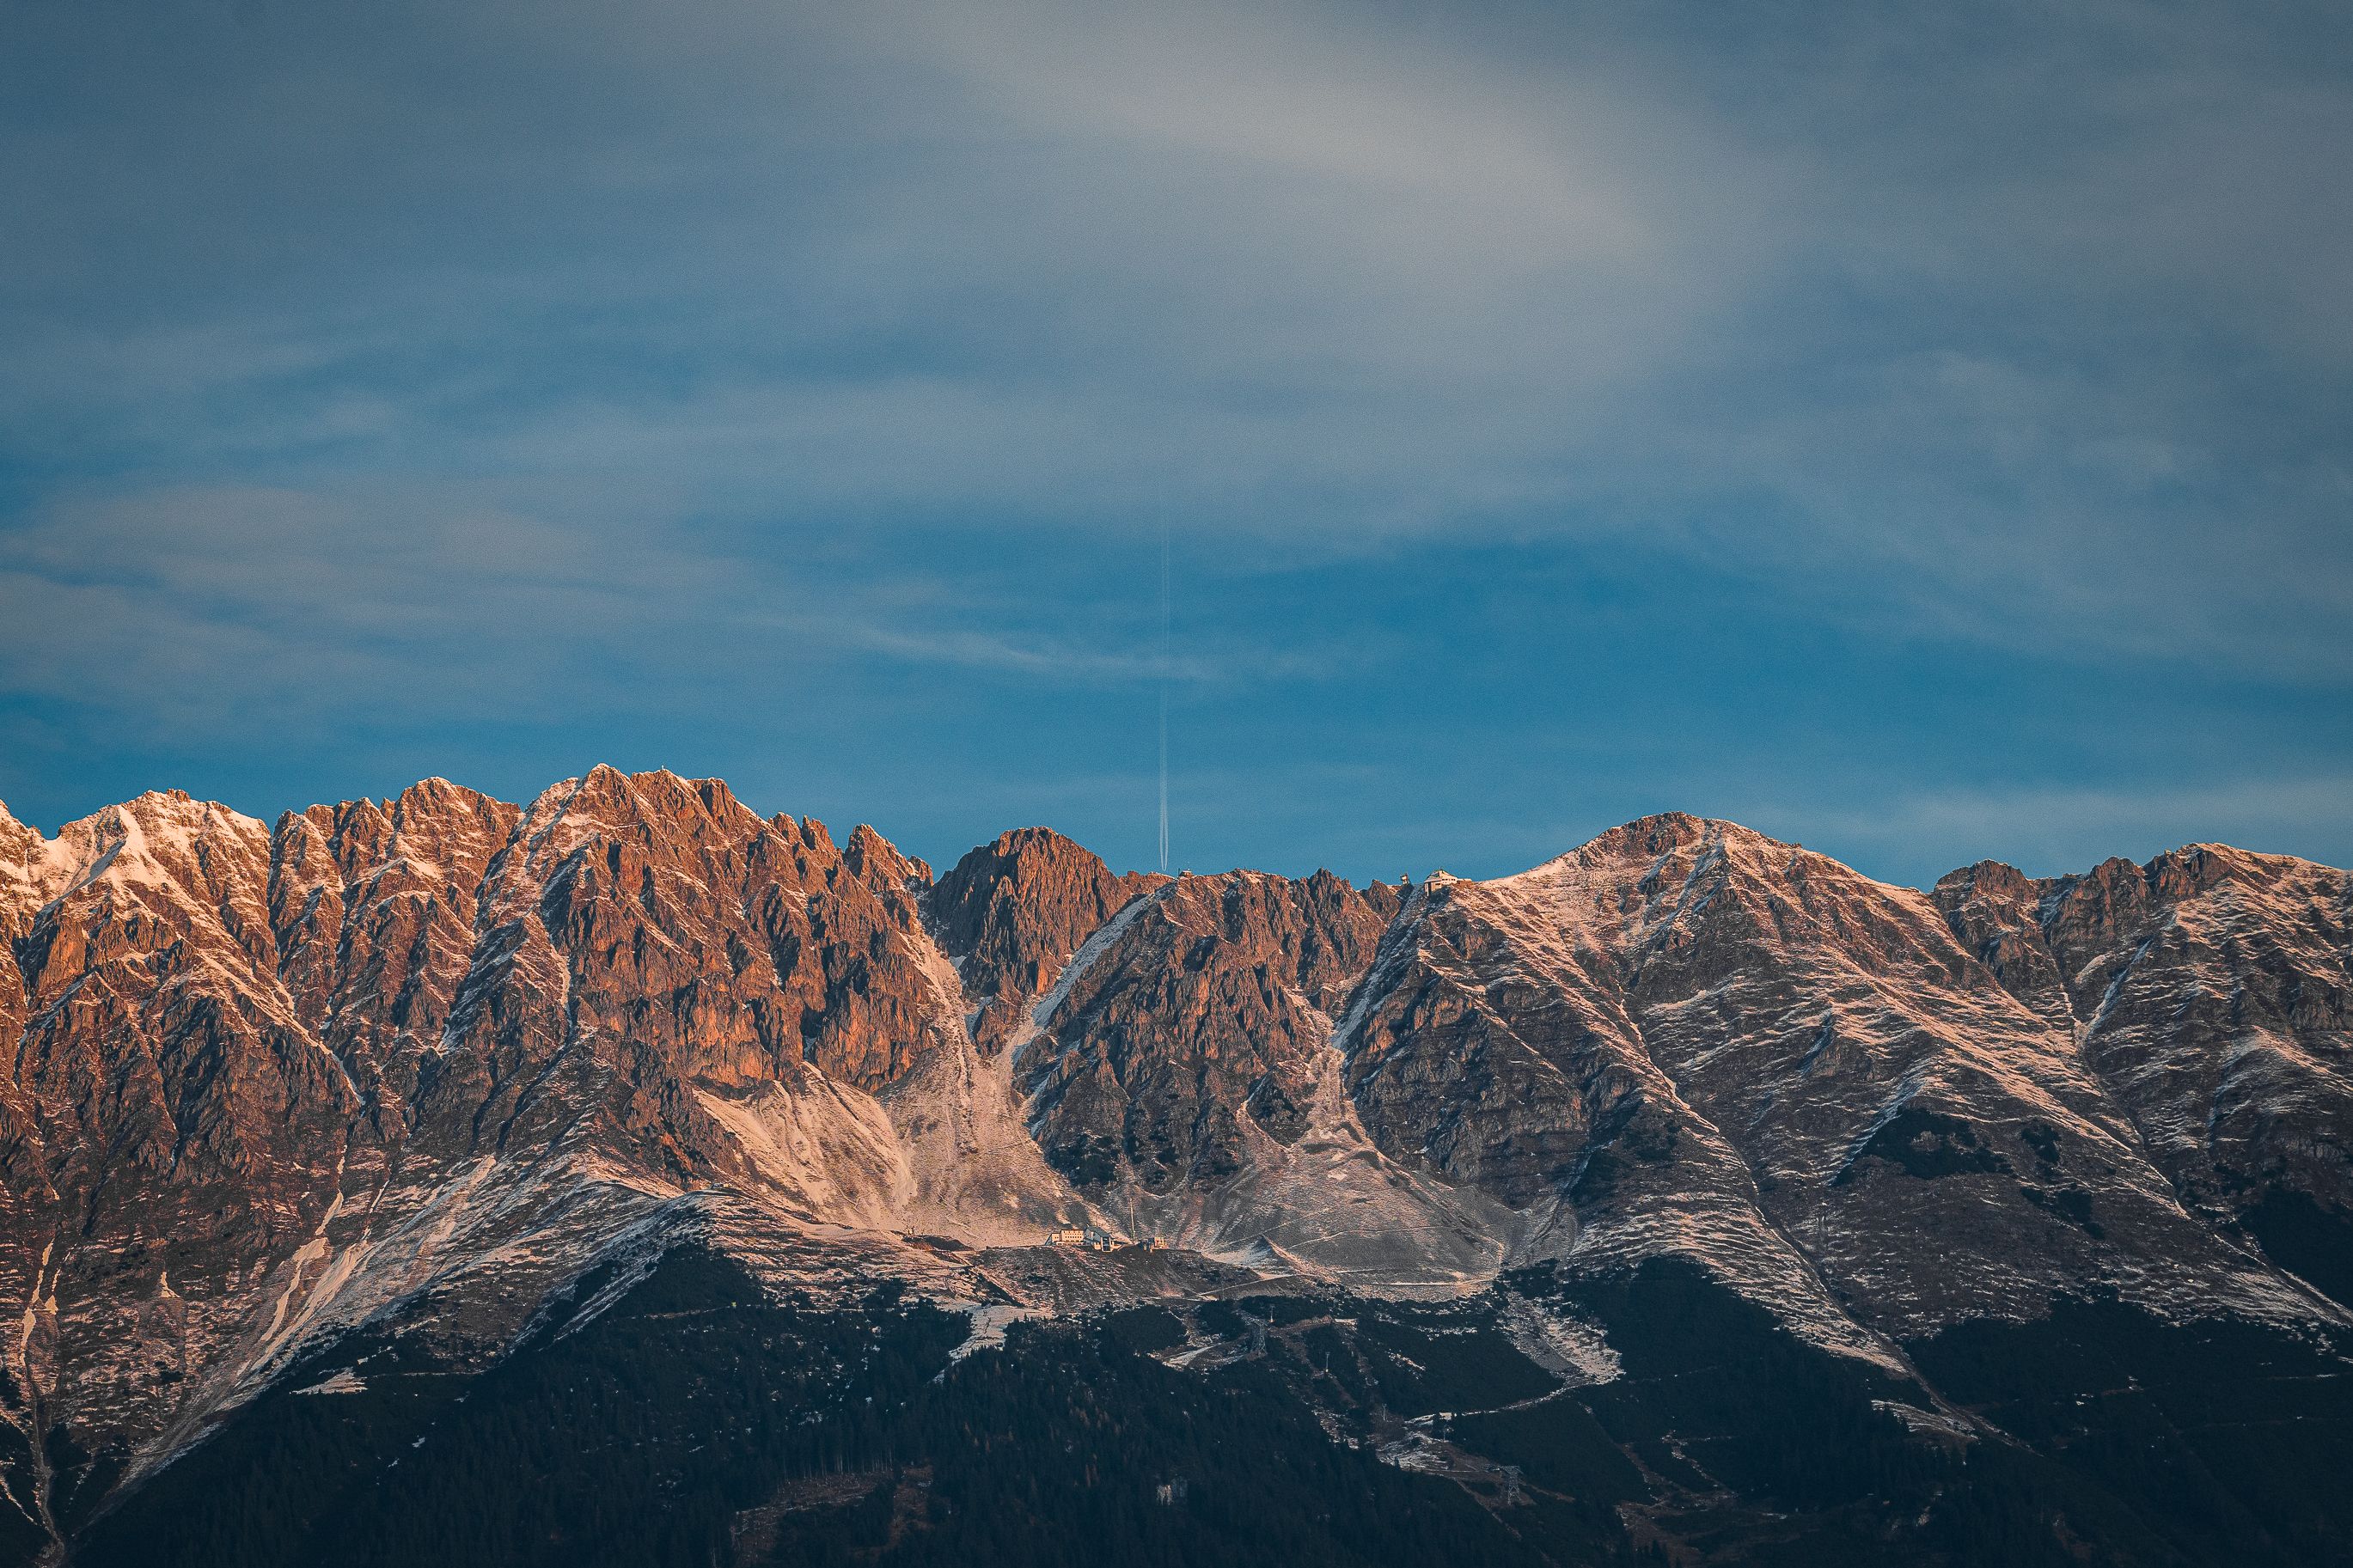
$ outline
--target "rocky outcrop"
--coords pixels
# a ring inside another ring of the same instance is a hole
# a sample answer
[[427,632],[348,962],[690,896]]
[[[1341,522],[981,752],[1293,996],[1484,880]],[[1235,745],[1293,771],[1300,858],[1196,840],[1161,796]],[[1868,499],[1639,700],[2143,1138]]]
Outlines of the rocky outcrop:
[[1074,981],[1045,1025],[1050,1037],[1016,1066],[1033,1103],[1033,1125],[1050,1160],[1083,1186],[1103,1186],[1124,1175],[1150,1194],[1224,1182],[1248,1162],[1246,1128],[1284,1145],[1305,1134],[1335,1010],[1343,1005],[1377,947],[1388,911],[1328,872],[1300,881],[1239,871],[1219,877],[1187,877],[1152,894],[1149,904]]
[[1028,1007],[1048,989],[1082,943],[1132,900],[1166,882],[1166,878],[1138,873],[1113,875],[1097,856],[1046,827],[1014,830],[965,855],[939,882],[932,902],[940,941],[957,964],[965,990],[978,1005],[972,1033],[983,1055],[993,1055],[1025,1027]]

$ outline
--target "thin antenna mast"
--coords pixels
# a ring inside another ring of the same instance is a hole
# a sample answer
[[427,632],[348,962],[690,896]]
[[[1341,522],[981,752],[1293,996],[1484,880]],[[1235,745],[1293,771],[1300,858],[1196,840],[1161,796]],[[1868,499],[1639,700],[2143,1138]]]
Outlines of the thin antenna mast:
[[1167,872],[1169,858],[1168,804],[1168,762],[1167,691],[1171,650],[1170,574],[1170,546],[1167,517],[1164,503],[1161,518],[1161,588],[1162,632],[1159,664],[1159,804],[1158,848],[1160,870],[1164,875]]

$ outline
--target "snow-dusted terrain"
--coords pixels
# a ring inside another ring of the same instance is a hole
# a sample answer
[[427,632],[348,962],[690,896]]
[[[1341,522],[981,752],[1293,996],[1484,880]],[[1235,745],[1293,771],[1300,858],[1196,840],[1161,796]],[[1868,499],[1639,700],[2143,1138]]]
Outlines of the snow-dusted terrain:
[[[2172,1321],[2343,1321],[2325,1240],[2353,1207],[2353,1085],[2347,1077],[2353,883],[2344,871],[2211,846],[2043,883],[1980,865],[1922,894],[1730,825],[1671,815],[1629,825],[1516,878],[1356,889],[1330,877],[1124,878],[1042,829],[1006,836],[940,879],[864,827],[838,847],[821,823],[750,813],[719,783],[598,769],[515,807],[442,782],[264,823],[178,795],[147,795],[44,837],[0,813],[0,1035],[16,1047],[0,1082],[0,1308],[9,1323],[4,1416],[24,1438],[5,1502],[50,1531],[61,1433],[86,1459],[71,1485],[120,1489],[155,1471],[326,1338],[373,1324],[486,1363],[542,1323],[581,1324],[687,1241],[736,1257],[775,1291],[843,1295],[890,1279],[973,1315],[975,1349],[1028,1314],[1082,1302],[1208,1291],[1252,1276],[1408,1300],[1454,1299],[1533,1263],[1603,1275],[1656,1257],[1685,1258],[1821,1348],[1901,1373],[1906,1343],[1959,1322],[2035,1318],[2061,1298],[2108,1293]],[[1597,1327],[1524,1310],[1512,1331],[1543,1362],[1606,1381],[1617,1358]]]

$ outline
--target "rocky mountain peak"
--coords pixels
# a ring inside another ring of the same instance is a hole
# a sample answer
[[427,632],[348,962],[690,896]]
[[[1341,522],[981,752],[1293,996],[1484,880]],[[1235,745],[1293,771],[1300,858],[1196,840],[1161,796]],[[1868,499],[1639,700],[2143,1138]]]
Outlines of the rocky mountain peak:
[[926,889],[933,880],[931,868],[923,860],[904,855],[871,825],[859,824],[842,847],[842,861],[851,874],[879,892],[889,889]]
[[0,939],[12,940],[22,933],[41,901],[42,864],[48,843],[38,831],[19,822],[0,804]]
[[1006,832],[989,845],[970,851],[937,882],[931,898],[932,918],[943,945],[959,966],[965,994],[979,1006],[974,1036],[983,1054],[993,1054],[1022,1029],[1028,1005],[1046,990],[1083,942],[1132,900],[1167,881],[1154,874],[1113,875],[1101,858],[1050,828],[1033,827]]
[[24,824],[15,817],[4,802],[0,802],[0,855],[22,854],[22,847],[29,840],[37,844],[43,841],[37,831]]

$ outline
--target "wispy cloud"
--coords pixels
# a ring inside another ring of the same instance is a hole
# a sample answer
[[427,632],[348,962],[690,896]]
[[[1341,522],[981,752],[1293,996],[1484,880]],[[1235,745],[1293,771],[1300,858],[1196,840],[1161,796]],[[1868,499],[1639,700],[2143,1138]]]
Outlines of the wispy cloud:
[[876,5],[412,0],[374,8],[99,3],[17,8],[0,68],[0,199],[16,235],[0,271],[0,690],[195,732],[232,710],[322,711],[331,689],[494,724],[581,702],[655,711],[737,689],[781,727],[811,722],[813,673],[879,704],[910,671],[1063,693],[1134,686],[1158,668],[1137,567],[1165,521],[1206,581],[1178,676],[1197,689],[1356,680],[1413,693],[1365,721],[1405,727],[1493,687],[1469,614],[1320,602],[1251,618],[1303,564],[1419,573],[1447,552],[1517,547],[1535,570],[1595,550],[1657,564],[1621,605],[1636,701],[1682,667],[1683,578],[1736,577],[1759,637],[1852,638],[1930,674],[1984,659],[2183,671],[2302,695],[2281,731],[2313,732],[2353,671],[2353,303],[2342,286],[2353,120],[2345,18],[2327,6],[1971,4],[1924,15],[1874,7],[1567,6],[891,0]]
[[0,536],[0,690],[91,705],[181,732],[325,718],[353,708],[487,720],[554,701],[662,708],[721,667],[749,679],[783,666],[815,670],[864,658],[1023,678],[1048,686],[1139,687],[1165,678],[1182,688],[1323,678],[1358,657],[1335,639],[1277,642],[1243,636],[1165,656],[1139,615],[1087,616],[1019,594],[983,566],[938,564],[877,576],[864,555],[741,553],[737,541],[665,524],[560,526],[503,510],[466,507],[435,488],[359,498],[288,489],[189,487],[64,504]]

